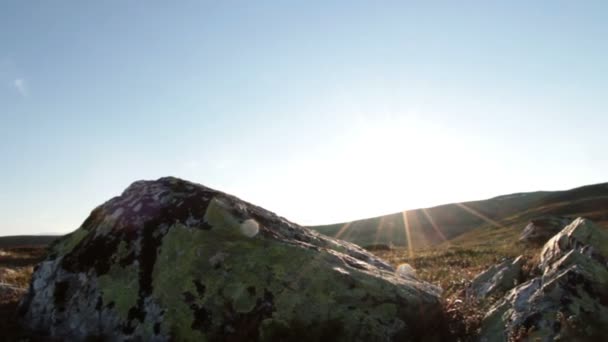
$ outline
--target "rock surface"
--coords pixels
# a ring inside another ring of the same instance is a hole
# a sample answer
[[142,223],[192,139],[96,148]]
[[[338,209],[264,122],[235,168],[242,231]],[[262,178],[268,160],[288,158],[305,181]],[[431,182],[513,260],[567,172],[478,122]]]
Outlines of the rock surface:
[[508,292],[505,297],[493,306],[485,317],[481,328],[480,341],[530,340],[551,341],[558,339],[566,341],[602,341],[608,333],[608,266],[606,262],[608,255],[608,233],[587,220],[578,218],[546,243],[541,254],[540,268],[543,274],[524,283]]
[[540,245],[545,243],[553,236],[559,232],[565,227],[572,222],[572,219],[564,217],[554,216],[545,216],[530,220],[528,224],[523,230],[519,240],[522,242],[531,244]]
[[469,290],[469,294],[479,299],[506,292],[516,286],[520,280],[522,269],[524,262],[523,256],[520,256],[514,259],[508,259],[492,267],[478,275],[471,283]]
[[541,252],[540,267],[544,269],[561,258],[565,254],[572,250],[576,250],[597,260],[603,263],[608,256],[608,232],[599,228],[591,221],[583,218],[578,218],[547,242]]
[[234,197],[199,185],[174,178],[162,178],[156,181],[136,181],[121,195],[96,208],[77,231],[53,243],[48,258],[37,267],[29,290],[20,307],[21,319],[26,328],[61,339],[82,340],[93,338],[114,340],[179,341],[222,340],[226,341],[323,340],[365,341],[416,340],[432,341],[443,338],[443,316],[438,288],[417,279],[413,273],[397,274],[391,266],[355,245],[323,236]]

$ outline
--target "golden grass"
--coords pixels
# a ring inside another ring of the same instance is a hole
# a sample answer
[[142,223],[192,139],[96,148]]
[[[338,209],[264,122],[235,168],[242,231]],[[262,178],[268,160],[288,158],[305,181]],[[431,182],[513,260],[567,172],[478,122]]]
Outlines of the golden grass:
[[443,303],[446,314],[451,335],[457,341],[475,341],[482,320],[489,307],[497,301],[498,297],[493,297],[478,301],[467,295],[467,288],[473,279],[480,273],[506,258],[512,258],[522,255],[527,259],[523,269],[523,279],[528,279],[537,272],[535,268],[539,252],[538,248],[526,247],[515,242],[516,238],[509,229],[494,229],[468,233],[467,239],[457,241],[431,249],[415,250],[412,257],[407,249],[379,250],[372,252],[395,266],[406,262],[414,268],[419,278],[439,286],[443,289]]
[[28,340],[31,335],[26,333],[20,329],[16,321],[15,312],[19,301],[28,288],[34,267],[38,262],[42,260],[46,252],[44,248],[13,248],[9,249],[0,249],[0,340]]

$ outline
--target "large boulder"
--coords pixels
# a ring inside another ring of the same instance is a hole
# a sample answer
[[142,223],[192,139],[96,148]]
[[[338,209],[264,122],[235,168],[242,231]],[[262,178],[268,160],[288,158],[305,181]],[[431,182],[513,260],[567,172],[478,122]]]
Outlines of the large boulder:
[[525,227],[520,236],[519,241],[530,244],[540,246],[547,242],[550,238],[562,230],[566,226],[572,222],[572,219],[566,217],[554,216],[543,216],[532,219]]
[[513,288],[520,282],[524,260],[523,256],[520,256],[514,259],[509,258],[498,264],[491,267],[474,278],[468,289],[468,293],[472,296],[480,299],[499,294],[501,294]]
[[602,341],[608,333],[608,276],[607,251],[608,233],[587,220],[579,218],[547,242],[542,251],[539,266],[543,274],[526,282],[511,290],[489,310],[483,321],[480,337],[480,341],[505,341],[509,340],[552,341],[558,339],[566,341]]
[[77,231],[53,243],[48,258],[37,267],[28,293],[21,305],[21,319],[26,328],[61,339],[82,340],[93,338],[112,340],[180,341],[221,340],[225,341],[326,340],[362,341],[421,340],[438,340],[444,337],[443,318],[438,288],[417,279],[413,273],[397,274],[391,266],[355,245],[324,236],[290,222],[270,212],[226,194],[175,178],[162,178],[156,181],[140,181],[133,184],[121,195],[96,208]]

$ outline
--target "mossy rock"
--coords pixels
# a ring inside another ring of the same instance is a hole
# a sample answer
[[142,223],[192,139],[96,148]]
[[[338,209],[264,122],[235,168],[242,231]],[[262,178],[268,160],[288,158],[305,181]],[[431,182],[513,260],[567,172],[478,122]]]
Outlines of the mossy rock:
[[270,212],[226,194],[176,178],[162,178],[156,181],[141,181],[133,184],[121,195],[96,208],[78,230],[58,241],[52,246],[49,256],[35,271],[30,289],[20,308],[21,321],[28,328],[50,337],[73,340],[95,338],[108,340],[249,341],[325,340],[346,341],[440,340],[445,337],[444,320],[438,288],[419,280],[413,274],[398,275],[391,266],[355,245],[327,237],[288,221]]

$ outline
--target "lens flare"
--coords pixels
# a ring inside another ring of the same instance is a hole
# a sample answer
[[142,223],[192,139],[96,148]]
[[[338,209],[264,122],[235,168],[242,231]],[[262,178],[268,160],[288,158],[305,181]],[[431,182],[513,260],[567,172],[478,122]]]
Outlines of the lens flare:
[[427,209],[422,209],[422,211],[425,216],[430,223],[434,230],[441,239],[443,243],[444,242],[447,241],[446,237],[435,222],[431,215],[428,211]]
[[483,221],[492,225],[499,228],[504,228],[504,226],[498,222],[484,215],[472,208],[462,203],[456,203],[456,205],[466,211],[483,220]]
[[407,244],[409,257],[413,257],[414,255],[411,237],[411,233],[410,228],[407,211],[403,211],[402,214],[403,218],[404,228],[407,240]]

